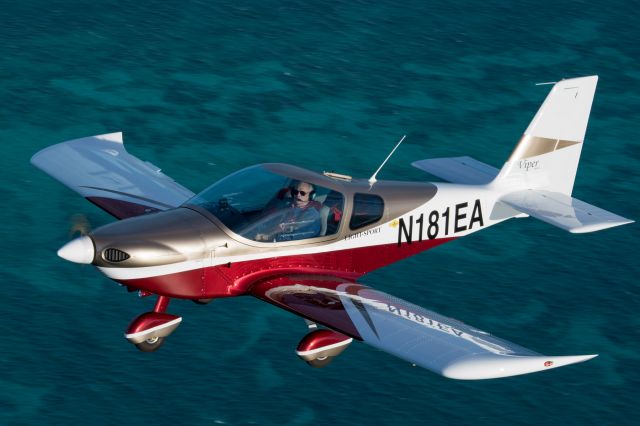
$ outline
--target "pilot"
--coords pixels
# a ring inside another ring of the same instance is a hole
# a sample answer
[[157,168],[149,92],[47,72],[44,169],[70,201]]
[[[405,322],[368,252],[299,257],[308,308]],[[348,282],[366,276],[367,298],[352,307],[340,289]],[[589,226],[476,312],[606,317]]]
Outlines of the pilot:
[[290,241],[311,238],[319,236],[321,229],[321,217],[319,211],[322,206],[322,204],[312,199],[315,189],[312,184],[305,182],[298,182],[291,190],[292,201],[278,214],[278,222],[270,232],[261,232],[256,235],[256,241]]

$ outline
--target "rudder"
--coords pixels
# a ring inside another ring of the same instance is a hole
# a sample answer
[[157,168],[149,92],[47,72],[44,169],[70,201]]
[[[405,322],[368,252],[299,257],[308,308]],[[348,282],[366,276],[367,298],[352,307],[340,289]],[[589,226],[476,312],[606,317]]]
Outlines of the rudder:
[[555,84],[531,122],[509,158],[494,181],[495,185],[516,187],[523,189],[541,189],[571,195],[597,83],[598,75],[559,81]]

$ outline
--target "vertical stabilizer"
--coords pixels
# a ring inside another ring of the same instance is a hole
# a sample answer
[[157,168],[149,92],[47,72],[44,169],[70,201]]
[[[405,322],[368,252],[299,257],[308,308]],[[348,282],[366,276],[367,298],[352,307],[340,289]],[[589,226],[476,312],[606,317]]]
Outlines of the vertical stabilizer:
[[494,181],[494,185],[507,186],[523,189],[541,189],[570,195],[572,191],[598,78],[596,75],[559,81],[556,83],[526,130],[520,141]]

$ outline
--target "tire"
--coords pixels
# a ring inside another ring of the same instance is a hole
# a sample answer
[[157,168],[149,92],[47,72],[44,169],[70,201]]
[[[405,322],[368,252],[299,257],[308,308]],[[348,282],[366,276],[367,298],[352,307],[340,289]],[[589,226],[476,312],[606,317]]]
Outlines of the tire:
[[153,352],[159,349],[163,345],[165,338],[163,337],[156,337],[154,338],[148,339],[142,342],[135,345],[140,351],[145,352]]
[[322,368],[329,364],[333,359],[334,357],[329,356],[322,359],[315,359],[310,361],[306,361],[308,365],[309,365],[314,368]]

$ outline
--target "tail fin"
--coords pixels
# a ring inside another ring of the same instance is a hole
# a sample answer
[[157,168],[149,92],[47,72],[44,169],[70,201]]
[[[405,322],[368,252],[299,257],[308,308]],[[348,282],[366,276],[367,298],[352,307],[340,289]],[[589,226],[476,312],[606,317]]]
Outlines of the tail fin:
[[560,81],[556,83],[526,130],[520,141],[494,181],[495,185],[516,187],[520,189],[539,189],[571,195],[597,83],[597,75]]

